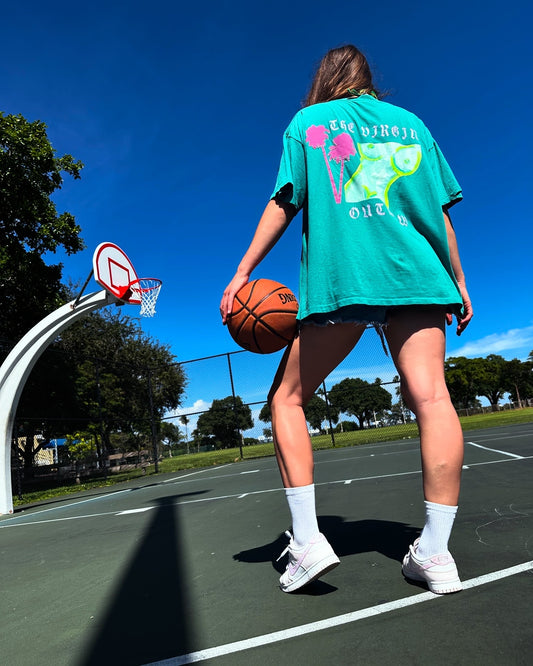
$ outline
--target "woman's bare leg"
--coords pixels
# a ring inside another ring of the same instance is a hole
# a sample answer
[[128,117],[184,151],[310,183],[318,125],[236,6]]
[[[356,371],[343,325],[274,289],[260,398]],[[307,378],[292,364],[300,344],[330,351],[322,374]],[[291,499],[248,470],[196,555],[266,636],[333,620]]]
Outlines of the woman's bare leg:
[[393,359],[401,378],[402,393],[408,406],[416,415],[420,433],[424,495],[426,500],[433,503],[456,506],[458,502],[464,449],[463,434],[457,414],[451,402],[444,378],[445,334],[445,311],[438,307],[429,307],[419,309],[403,308],[393,311],[389,319],[386,335]]
[[283,483],[286,488],[305,486],[313,483],[313,472],[314,468],[312,447],[303,410],[303,408],[329,373],[343,360],[356,344],[365,330],[365,326],[346,323],[325,326],[305,325],[298,336],[286,351],[278,369],[269,397],[271,412],[273,434],[277,459]]

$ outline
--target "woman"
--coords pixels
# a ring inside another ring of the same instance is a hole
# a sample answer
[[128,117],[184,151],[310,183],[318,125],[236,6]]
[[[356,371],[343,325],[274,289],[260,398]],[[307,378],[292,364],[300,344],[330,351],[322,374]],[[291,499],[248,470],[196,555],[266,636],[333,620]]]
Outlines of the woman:
[[420,433],[426,519],[423,531],[403,560],[402,571],[407,578],[424,581],[435,594],[461,590],[457,568],[447,546],[458,504],[463,453],[462,431],[444,381],[445,325],[457,316],[457,335],[463,332],[473,315],[448,208],[462,198],[460,187],[433,138],[420,119],[405,110],[379,100],[365,56],[352,45],[330,50],[320,62],[303,109],[295,115],[284,135],[282,159],[274,192],[261,218],[252,241],[222,297],[220,308],[223,324],[231,314],[233,298],[281,236],[296,213],[303,208],[303,226],[299,300],[299,333],[283,355],[269,397],[276,454],[292,518],[287,568],[279,580],[282,591],[293,592],[335,567],[340,562],[317,525],[313,479],[313,454],[303,408],[323,381],[354,348],[369,323],[384,335],[400,378],[403,398],[416,417]]

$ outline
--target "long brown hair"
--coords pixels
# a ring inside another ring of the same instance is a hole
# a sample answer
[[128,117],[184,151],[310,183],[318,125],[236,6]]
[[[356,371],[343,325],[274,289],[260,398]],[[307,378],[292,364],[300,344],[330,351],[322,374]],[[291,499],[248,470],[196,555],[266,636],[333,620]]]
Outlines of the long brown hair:
[[347,97],[351,97],[355,94],[371,93],[380,96],[373,83],[372,74],[367,59],[361,51],[351,44],[332,49],[326,53],[320,62],[315,73],[310,89],[303,103],[304,107],[314,104]]

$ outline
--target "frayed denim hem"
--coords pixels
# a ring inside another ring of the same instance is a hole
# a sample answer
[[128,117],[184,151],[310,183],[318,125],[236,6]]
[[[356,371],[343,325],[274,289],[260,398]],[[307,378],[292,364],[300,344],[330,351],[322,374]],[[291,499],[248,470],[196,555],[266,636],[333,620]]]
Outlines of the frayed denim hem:
[[298,332],[305,325],[310,325],[322,327],[343,323],[349,323],[355,325],[361,325],[374,328],[380,339],[385,353],[388,357],[389,355],[385,339],[384,331],[387,325],[387,316],[389,307],[377,306],[346,306],[334,311],[326,313],[316,313],[309,316],[298,322]]

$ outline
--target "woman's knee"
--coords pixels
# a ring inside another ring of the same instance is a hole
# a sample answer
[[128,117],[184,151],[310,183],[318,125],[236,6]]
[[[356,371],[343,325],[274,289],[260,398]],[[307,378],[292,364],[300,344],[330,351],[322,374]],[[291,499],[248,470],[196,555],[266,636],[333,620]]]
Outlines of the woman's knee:
[[402,396],[409,409],[415,413],[425,410],[447,406],[451,403],[448,390],[444,382],[436,382],[418,381],[409,383],[402,379],[401,386],[401,390]]
[[297,407],[303,407],[303,402],[300,395],[294,392],[288,392],[281,387],[273,387],[270,391],[267,398],[267,403],[272,414],[277,410],[284,408]]

